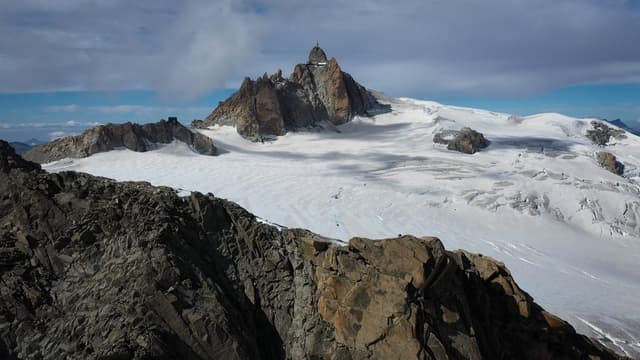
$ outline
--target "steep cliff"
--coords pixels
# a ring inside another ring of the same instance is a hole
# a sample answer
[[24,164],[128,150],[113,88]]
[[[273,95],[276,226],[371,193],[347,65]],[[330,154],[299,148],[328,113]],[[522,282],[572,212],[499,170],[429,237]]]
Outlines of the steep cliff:
[[173,189],[141,183],[121,183],[76,172],[46,173],[36,164],[24,160],[6,143],[0,141],[0,346],[0,358],[85,359],[285,359],[323,358],[344,359],[402,358],[407,359],[581,359],[585,358],[616,359],[616,355],[592,340],[577,334],[569,324],[543,310],[517,285],[504,265],[493,259],[461,251],[447,252],[438,239],[407,236],[377,241],[357,238],[342,246],[302,229],[282,229],[268,225],[232,202],[198,193],[179,198]]
[[308,63],[296,65],[292,74],[288,79],[283,78],[280,70],[271,76],[265,75],[255,80],[246,78],[238,91],[216,108],[204,121],[195,121],[192,126],[203,128],[214,125],[231,125],[236,126],[238,133],[249,140],[257,141],[265,137],[282,135],[288,131],[311,126],[324,122],[328,122],[337,125],[347,122],[357,115],[367,116],[374,109],[383,109],[370,92],[357,82],[347,73],[342,70],[334,58],[328,60],[322,48],[315,47],[310,51]]

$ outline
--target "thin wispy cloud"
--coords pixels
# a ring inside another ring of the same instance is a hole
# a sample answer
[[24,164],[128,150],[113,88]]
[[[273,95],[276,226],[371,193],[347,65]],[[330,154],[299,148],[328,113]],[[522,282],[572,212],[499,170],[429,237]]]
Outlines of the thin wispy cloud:
[[68,105],[47,106],[44,111],[59,113],[78,113],[89,114],[93,113],[108,114],[170,114],[176,112],[200,114],[203,114],[212,109],[209,107],[202,107],[198,106],[192,107],[156,106],[126,105],[126,104],[107,106],[81,106],[73,104]]
[[78,109],[78,105],[72,104],[68,105],[63,105],[47,106],[45,110],[49,112],[74,112]]
[[0,128],[6,129],[27,128],[39,128],[58,127],[62,126],[71,127],[85,127],[96,126],[102,124],[101,122],[93,121],[85,121],[69,120],[65,122],[31,122],[9,123],[0,123]]
[[55,131],[48,133],[49,137],[49,140],[53,140],[64,137],[72,135],[75,135],[75,132],[56,131]]

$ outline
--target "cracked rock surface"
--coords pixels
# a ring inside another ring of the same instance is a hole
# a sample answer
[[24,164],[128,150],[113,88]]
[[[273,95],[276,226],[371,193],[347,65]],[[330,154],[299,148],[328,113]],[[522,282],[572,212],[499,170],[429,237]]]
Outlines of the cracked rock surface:
[[303,229],[280,229],[258,221],[256,217],[232,202],[198,193],[179,198],[173,189],[136,182],[117,182],[76,172],[46,173],[36,164],[21,159],[5,141],[0,144],[0,358],[5,359],[367,359],[395,358],[412,359],[614,359],[619,357],[595,341],[576,333],[568,323],[543,310],[520,288],[500,261],[463,251],[449,252],[437,238],[407,236],[377,241],[354,237],[344,247]]

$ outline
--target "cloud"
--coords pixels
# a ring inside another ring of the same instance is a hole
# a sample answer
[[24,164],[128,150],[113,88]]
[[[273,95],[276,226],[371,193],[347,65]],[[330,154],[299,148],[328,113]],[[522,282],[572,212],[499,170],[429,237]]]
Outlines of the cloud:
[[318,39],[330,56],[337,57],[344,69],[366,85],[398,95],[425,96],[444,93],[486,96],[494,95],[525,96],[568,85],[615,82],[640,83],[640,10],[633,0],[501,0],[483,1],[461,0],[400,0],[396,2],[324,0],[219,0],[215,1],[191,0],[92,1],[70,0],[55,1],[33,0],[24,1],[0,0],[0,79],[0,92],[52,90],[102,90],[153,89],[170,99],[191,99],[205,94],[212,89],[237,84],[244,75],[254,76],[280,68],[288,73],[296,62],[304,61],[309,47]]
[[[224,88],[227,81],[242,70],[243,66],[250,61],[252,55],[258,55],[258,45],[251,33],[252,24],[257,22],[251,15],[239,13],[232,8],[233,0],[215,1],[191,1],[186,2],[178,14],[176,21],[177,25],[168,31],[164,40],[164,47],[153,86],[162,96],[184,99],[192,99],[204,94],[214,88]],[[186,24],[198,24],[193,27]]]
[[71,127],[83,127],[96,126],[101,124],[100,122],[92,121],[82,121],[70,120],[65,122],[65,125]]
[[130,113],[138,111],[146,108],[146,107],[134,105],[117,105],[113,106],[102,106],[86,107],[85,110],[88,111],[93,111],[101,113],[112,114],[117,114]]
[[66,132],[62,131],[53,131],[48,134],[50,140],[53,140],[71,135],[73,135],[73,133]]
[[75,112],[78,108],[78,106],[74,104],[69,104],[71,105],[65,105],[47,106],[45,110],[49,112]]

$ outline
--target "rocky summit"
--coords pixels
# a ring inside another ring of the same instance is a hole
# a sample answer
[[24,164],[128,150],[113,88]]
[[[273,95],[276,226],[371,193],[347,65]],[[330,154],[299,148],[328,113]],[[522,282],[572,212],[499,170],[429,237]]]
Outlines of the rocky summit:
[[66,158],[84,158],[96,153],[108,151],[123,147],[138,152],[144,152],[156,148],[157,144],[168,144],[175,140],[182,141],[191,147],[195,152],[206,155],[216,155],[216,149],[211,138],[192,131],[178,122],[175,117],[170,117],[169,120],[162,120],[156,123],[150,123],[142,125],[131,123],[101,125],[84,131],[81,135],[62,138],[54,141],[36,146],[25,153],[24,157],[29,160],[40,163],[46,163]]
[[437,238],[405,236],[377,241],[354,237],[344,246],[302,229],[283,229],[265,223],[232,202],[199,193],[180,198],[173,189],[137,182],[117,182],[77,172],[47,173],[34,163],[21,159],[6,142],[0,144],[0,358],[7,359],[452,359],[617,359],[616,355],[593,340],[576,333],[568,323],[541,309],[525,291],[521,290],[503,264],[490,258],[462,251],[448,252]]
[[289,78],[283,78],[281,69],[269,77],[266,73],[255,80],[246,77],[239,90],[222,103],[203,121],[193,121],[192,126],[199,128],[205,128],[214,125],[234,125],[240,135],[252,141],[258,141],[267,137],[284,135],[287,131],[314,126],[326,122],[337,126],[349,121],[356,115],[367,116],[373,111],[380,111],[385,109],[368,90],[358,83],[347,73],[342,71],[335,58],[327,60],[326,53],[317,45],[311,50],[307,63],[297,65]]

